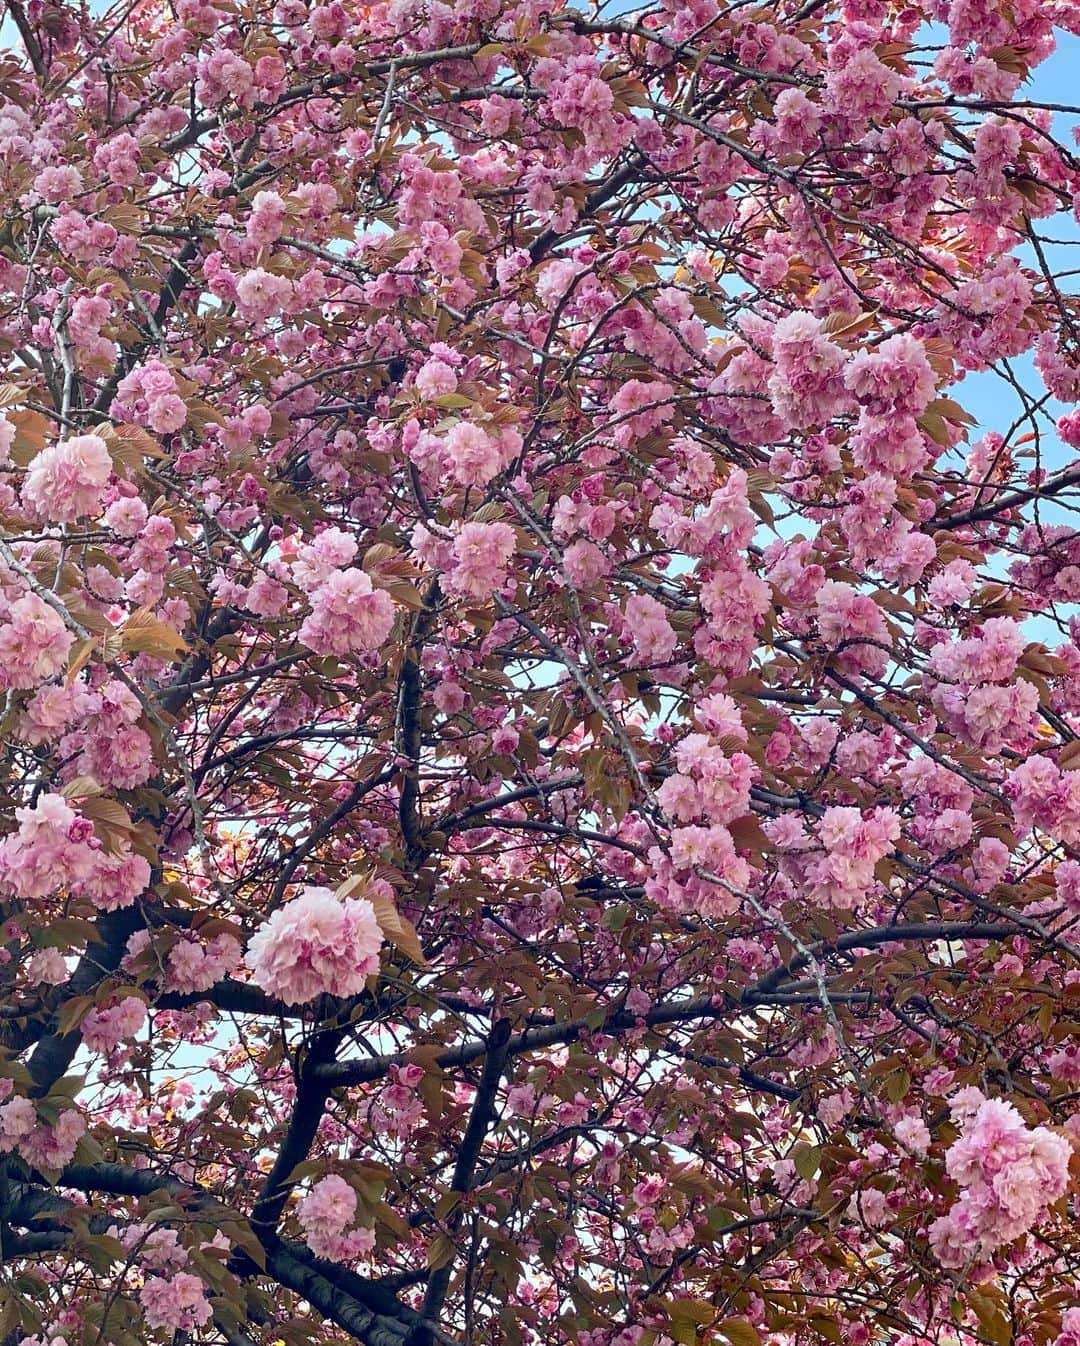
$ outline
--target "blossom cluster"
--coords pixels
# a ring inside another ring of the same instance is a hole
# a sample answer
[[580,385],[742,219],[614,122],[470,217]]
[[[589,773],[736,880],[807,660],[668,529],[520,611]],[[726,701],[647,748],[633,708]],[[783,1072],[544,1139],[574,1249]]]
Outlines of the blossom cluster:
[[1041,1126],[1029,1128],[1012,1104],[984,1096],[971,1087],[954,1096],[950,1109],[962,1132],[946,1154],[946,1170],[962,1189],[959,1200],[930,1226],[929,1236],[934,1252],[943,1266],[956,1269],[989,1256],[1029,1231],[1045,1208],[1067,1192],[1072,1145],[1063,1137]]
[[62,796],[48,793],[41,795],[34,806],[15,810],[18,829],[0,840],[0,882],[23,901],[33,901],[62,889],[87,898],[101,911],[110,911],[132,904],[150,883],[151,871],[148,861],[128,844],[111,851],[104,848],[90,819],[79,815]]
[[245,961],[258,985],[287,1004],[303,1004],[324,993],[346,998],[363,990],[368,977],[378,972],[380,951],[384,938],[371,903],[363,898],[340,899],[329,889],[309,886],[298,896],[274,912],[249,940]]
[[22,1095],[13,1096],[11,1079],[0,1080],[0,1093],[7,1101],[0,1103],[0,1151],[15,1153],[29,1165],[49,1170],[60,1170],[73,1160],[78,1146],[87,1130],[86,1119],[77,1107],[65,1107],[52,1122],[40,1115],[32,1100]]
[[330,1174],[320,1179],[298,1203],[297,1215],[307,1243],[316,1256],[336,1261],[350,1261],[374,1247],[374,1233],[369,1227],[361,1226],[347,1229],[355,1220],[358,1203],[357,1191],[338,1175]]

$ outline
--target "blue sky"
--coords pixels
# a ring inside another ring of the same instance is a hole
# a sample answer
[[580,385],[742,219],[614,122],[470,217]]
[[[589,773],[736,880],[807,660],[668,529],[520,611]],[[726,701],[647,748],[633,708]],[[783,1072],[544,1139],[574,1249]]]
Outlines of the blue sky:
[[[1059,32],[1059,46],[1053,56],[1037,68],[1019,96],[1038,102],[1078,105],[1080,77],[1080,38]],[[979,375],[968,375],[955,395],[979,422],[975,435],[991,430],[1005,431],[1019,413],[1020,404],[1015,392],[997,373],[990,372]],[[1065,272],[1080,265],[1080,227],[1071,215],[1063,213],[1037,224],[1039,234],[1065,242],[1047,244],[1044,250],[1048,263],[1055,272]],[[1010,362],[1010,366],[1022,386],[1037,393],[1043,388],[1029,357]],[[1080,125],[1080,115],[1055,114],[1053,124],[1055,138],[1074,149],[1073,128]],[[1056,458],[1046,464],[1052,471],[1061,467],[1073,453],[1055,439],[1050,447]],[[1066,279],[1062,289],[1075,294],[1080,287],[1080,277]],[[1019,253],[1027,265],[1035,266],[1036,259],[1029,245]]]

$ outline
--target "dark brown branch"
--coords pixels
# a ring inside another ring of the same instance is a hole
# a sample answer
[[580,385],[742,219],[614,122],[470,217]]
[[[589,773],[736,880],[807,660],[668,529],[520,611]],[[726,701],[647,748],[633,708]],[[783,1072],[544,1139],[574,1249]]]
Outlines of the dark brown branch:
[[433,579],[428,589],[423,608],[415,617],[400,671],[398,715],[400,749],[407,762],[402,775],[399,802],[399,819],[405,846],[407,867],[414,870],[423,862],[425,848],[422,837],[419,803],[419,763],[423,739],[420,706],[421,684],[420,656],[431,628],[440,595],[438,580]]
[[1032,501],[1055,496],[1072,485],[1080,484],[1080,468],[1072,467],[1046,479],[1041,485],[1017,490],[1001,497],[995,503],[979,506],[944,517],[932,519],[926,526],[927,531],[954,529],[971,523],[990,520]]
[[19,0],[8,0],[7,9],[21,37],[30,63],[40,80],[44,81],[48,74],[40,44],[34,31]]
[[[961,921],[957,922],[926,922],[885,926],[872,929],[851,931],[832,942],[812,944],[809,949],[815,954],[871,948],[894,942],[935,942],[941,940],[977,939],[1000,940],[1025,933],[1022,926],[1011,926],[1004,922]],[[809,965],[809,959],[800,954],[785,965],[770,972],[744,994],[746,1003],[771,1003],[768,996],[788,977]]]
[[[495,1098],[507,1062],[511,1033],[510,1020],[502,1019],[494,1025],[487,1040],[487,1052],[483,1071],[457,1157],[451,1184],[452,1191],[463,1195],[469,1191],[484,1141],[495,1115]],[[443,1307],[452,1274],[452,1260],[433,1271],[427,1285],[421,1314],[425,1321],[415,1326],[409,1340],[409,1346],[432,1346],[433,1337],[427,1324],[436,1321]],[[460,1206],[447,1223],[451,1231],[459,1226],[462,1212]]]

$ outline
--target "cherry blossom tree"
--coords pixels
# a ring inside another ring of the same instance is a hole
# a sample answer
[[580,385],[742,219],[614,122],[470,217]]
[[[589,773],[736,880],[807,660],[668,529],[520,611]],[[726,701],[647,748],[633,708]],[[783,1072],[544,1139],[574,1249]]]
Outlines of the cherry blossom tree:
[[[0,673],[4,814],[0,837],[0,1337],[4,1346],[323,1346],[817,1346],[1078,1346],[1080,1115],[1080,317],[1070,253],[1080,172],[1068,108],[1039,103],[1024,81],[1080,23],[1078,0],[680,0],[574,8],[557,0],[125,0],[113,6],[6,0],[0,36]],[[979,426],[970,380],[1016,409]]]

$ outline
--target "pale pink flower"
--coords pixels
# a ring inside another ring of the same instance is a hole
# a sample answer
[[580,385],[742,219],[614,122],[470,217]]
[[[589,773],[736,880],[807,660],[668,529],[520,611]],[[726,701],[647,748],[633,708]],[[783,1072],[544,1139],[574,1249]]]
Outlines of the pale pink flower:
[[882,415],[899,412],[914,416],[921,415],[935,395],[937,379],[921,342],[909,334],[901,333],[888,338],[878,346],[861,349],[853,358],[845,370],[844,379],[845,385],[861,404],[875,414]]
[[586,539],[578,539],[565,548],[563,555],[563,570],[571,584],[576,588],[587,588],[611,572],[612,567],[610,562],[596,544]]
[[391,598],[384,590],[375,590],[367,573],[359,569],[332,572],[312,596],[312,609],[300,627],[299,639],[317,654],[326,655],[368,654],[377,651],[389,636],[394,624],[395,610]]
[[451,428],[444,442],[447,464],[453,479],[461,485],[482,487],[495,477],[502,466],[500,445],[480,426],[467,422],[461,422]]
[[87,1126],[84,1117],[74,1108],[69,1108],[60,1113],[55,1124],[40,1124],[18,1144],[18,1151],[30,1165],[47,1169],[61,1169],[73,1161],[80,1139],[86,1134]]
[[201,1278],[186,1272],[179,1272],[170,1277],[151,1276],[146,1279],[139,1293],[139,1300],[147,1325],[152,1328],[188,1332],[211,1321],[213,1311],[205,1293],[205,1288]]
[[145,1003],[138,996],[127,996],[110,1007],[97,1007],[89,1012],[81,1022],[80,1029],[84,1043],[90,1050],[105,1053],[111,1052],[123,1041],[134,1038],[146,1023],[147,1015]]
[[246,316],[256,320],[268,318],[282,313],[292,299],[293,287],[289,278],[271,273],[262,268],[256,268],[243,275],[236,284],[237,303]]
[[104,523],[120,537],[131,538],[137,536],[145,525],[148,517],[147,507],[141,499],[137,497],[122,497],[113,502],[104,513]]
[[769,380],[768,389],[775,410],[790,426],[799,427],[825,423],[835,415],[849,408],[850,399],[843,382],[844,352],[822,332],[820,321],[809,313],[797,312],[782,318],[773,331],[773,355],[775,372]]
[[305,1003],[324,993],[345,997],[361,992],[368,977],[378,972],[383,935],[370,902],[363,898],[339,900],[328,888],[309,887],[299,896],[273,913],[250,940],[245,960],[260,988],[290,1004]]
[[34,187],[44,200],[51,202],[59,202],[70,201],[82,191],[83,183],[78,169],[71,165],[56,165],[42,168],[34,179]]
[[918,1156],[925,1156],[929,1148],[932,1138],[929,1130],[922,1118],[915,1116],[907,1116],[899,1119],[893,1126],[893,1132],[899,1142]]
[[93,829],[82,821],[60,795],[47,793],[41,795],[33,807],[15,809],[18,829],[0,840],[0,881],[8,885],[22,900],[29,901],[42,897],[61,887],[79,887],[91,877],[97,863],[97,854],[87,843]]
[[667,611],[659,601],[647,594],[633,594],[626,600],[624,616],[638,659],[644,664],[648,665],[667,662],[671,659],[677,644],[677,636],[668,619]]
[[977,1089],[967,1088],[954,1096],[951,1106],[962,1133],[946,1153],[946,1172],[962,1187],[960,1198],[949,1212],[931,1225],[930,1241],[942,1266],[957,1268],[974,1258],[984,1258],[1033,1229],[1041,1213],[1067,1191],[1072,1148],[1067,1140],[1044,1127],[1028,1128],[1015,1108],[1002,1100],[985,1098]]
[[481,600],[488,598],[505,584],[507,567],[515,549],[515,536],[512,528],[504,522],[471,522],[464,524],[454,541],[452,549],[454,564],[447,577],[447,587],[453,592],[469,598]]
[[31,689],[61,673],[65,669],[74,636],[67,628],[61,615],[35,593],[27,593],[13,603],[0,621],[0,686],[16,689]]
[[240,961],[242,951],[239,942],[232,936],[224,933],[216,936],[206,945],[191,935],[179,940],[170,950],[166,960],[166,983],[169,989],[186,994],[206,991],[235,969]]
[[67,981],[70,974],[65,958],[57,948],[45,948],[35,952],[28,961],[25,972],[27,983],[35,984],[60,985]]
[[96,516],[100,508],[103,493],[113,471],[112,462],[105,441],[95,433],[71,438],[43,449],[30,463],[22,491],[25,504],[39,517],[57,522],[72,522],[82,516]]
[[338,1238],[355,1217],[358,1201],[356,1192],[340,1175],[332,1174],[321,1178],[297,1205],[297,1217],[304,1232],[305,1240],[317,1256],[332,1256],[331,1250]]
[[457,374],[449,364],[439,358],[435,357],[428,360],[418,371],[415,378],[415,387],[422,397],[429,400],[452,393],[456,389],[458,382]]
[[275,242],[282,234],[287,216],[288,207],[278,193],[270,191],[259,191],[252,200],[252,209],[247,222],[247,236],[252,242],[261,247]]

